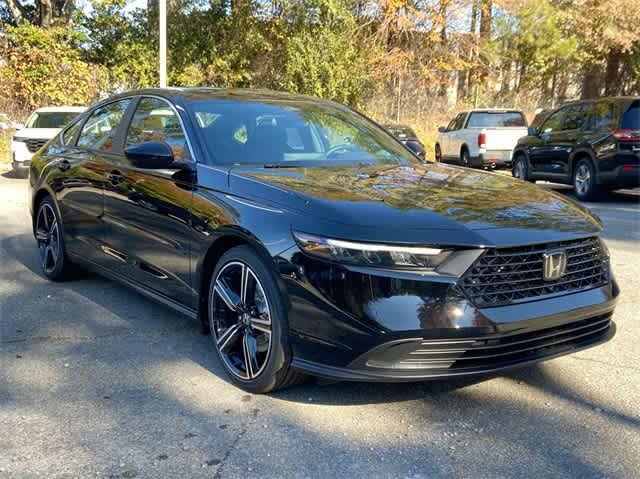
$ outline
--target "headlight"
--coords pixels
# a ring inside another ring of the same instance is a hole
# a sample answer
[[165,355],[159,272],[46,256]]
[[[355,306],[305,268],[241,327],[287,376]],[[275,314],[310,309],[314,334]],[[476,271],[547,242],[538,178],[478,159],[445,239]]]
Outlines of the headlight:
[[473,263],[483,251],[479,249],[457,249],[442,247],[396,245],[373,243],[363,243],[322,237],[305,233],[294,231],[293,235],[297,243],[303,251],[311,255],[328,260],[350,265],[423,271],[429,271],[454,276],[461,276]]
[[26,142],[27,140],[27,138],[21,137],[14,137],[13,136],[12,141],[17,142]]

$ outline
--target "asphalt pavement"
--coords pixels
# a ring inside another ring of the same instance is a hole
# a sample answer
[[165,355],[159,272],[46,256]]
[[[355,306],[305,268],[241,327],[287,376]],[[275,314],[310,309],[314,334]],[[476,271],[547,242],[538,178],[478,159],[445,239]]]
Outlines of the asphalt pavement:
[[[0,174],[0,478],[193,478],[370,477],[383,478],[490,477],[640,477],[640,192],[615,193],[607,202],[586,204],[603,219],[614,270],[623,291],[614,317],[619,331],[608,344],[497,377],[475,382],[440,382],[405,384],[310,383],[269,396],[250,395],[230,385],[216,359],[209,338],[200,334],[199,325],[112,282],[90,274],[66,283],[48,283],[39,272],[35,243],[31,233],[26,198],[26,180],[15,179]],[[546,184],[540,186],[570,193],[563,187]]]

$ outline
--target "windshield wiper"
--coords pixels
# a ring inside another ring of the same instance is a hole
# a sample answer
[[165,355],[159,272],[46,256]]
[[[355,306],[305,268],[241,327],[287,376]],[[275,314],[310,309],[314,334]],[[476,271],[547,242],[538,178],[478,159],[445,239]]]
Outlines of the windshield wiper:
[[299,168],[302,167],[298,164],[292,164],[272,163],[267,163],[263,165],[263,168]]

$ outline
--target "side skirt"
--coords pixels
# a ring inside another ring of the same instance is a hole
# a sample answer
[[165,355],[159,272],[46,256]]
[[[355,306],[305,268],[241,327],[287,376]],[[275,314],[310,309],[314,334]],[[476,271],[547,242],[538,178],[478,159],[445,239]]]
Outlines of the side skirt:
[[199,319],[198,311],[183,305],[137,282],[131,280],[120,274],[106,268],[83,257],[73,253],[67,252],[71,260],[101,275],[131,288],[137,292],[186,316],[193,319]]

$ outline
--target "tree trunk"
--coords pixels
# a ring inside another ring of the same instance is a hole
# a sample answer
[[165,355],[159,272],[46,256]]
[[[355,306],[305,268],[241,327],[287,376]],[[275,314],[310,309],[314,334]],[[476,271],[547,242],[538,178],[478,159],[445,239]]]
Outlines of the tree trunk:
[[[472,6],[470,24],[470,29],[471,45],[469,57],[470,63],[474,65],[477,60],[478,39],[477,38],[477,20],[480,0],[474,0]],[[467,93],[470,92],[476,81],[476,69],[472,65],[469,69],[467,76],[467,85],[466,87]]]
[[[492,22],[492,0],[481,0],[480,23],[480,44],[481,46],[490,39]],[[480,71],[480,82],[483,84],[489,73],[489,64],[484,64]]]
[[586,65],[583,75],[583,79],[581,91],[581,99],[591,99],[599,96],[600,88],[600,74],[601,70],[600,65],[596,64]]
[[7,0],[7,5],[10,12],[16,24],[18,24],[25,20],[26,11],[24,7],[19,0]]
[[607,63],[605,77],[605,96],[612,96],[619,95],[621,92],[622,83],[620,79],[619,73],[622,55],[621,51],[617,49],[612,49],[607,58]]

